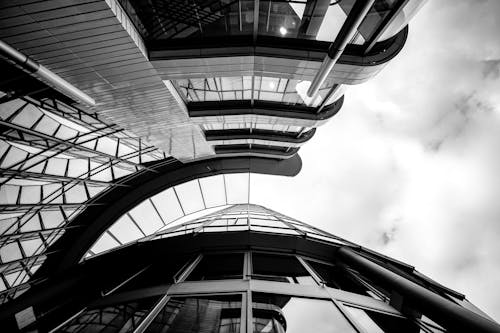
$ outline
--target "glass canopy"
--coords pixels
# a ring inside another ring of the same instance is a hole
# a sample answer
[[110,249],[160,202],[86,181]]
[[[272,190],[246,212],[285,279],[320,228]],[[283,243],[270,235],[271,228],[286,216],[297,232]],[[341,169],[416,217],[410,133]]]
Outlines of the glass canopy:
[[249,183],[248,174],[228,174],[196,179],[183,184],[172,187],[144,201],[125,214],[110,227],[96,242],[83,258],[87,259],[95,255],[119,248],[134,241],[145,241],[203,232],[225,232],[250,230],[308,237],[344,245],[352,243],[300,221],[263,207],[248,203],[248,189]]
[[137,137],[115,126],[102,121],[97,115],[88,113],[55,99],[9,98],[5,92],[0,92],[0,100],[4,101],[0,106],[0,124],[1,128],[0,149],[0,303],[17,296],[29,287],[27,283],[36,271],[50,254],[47,250],[65,231],[74,217],[92,202],[99,194],[124,182],[128,175],[148,169],[144,163],[164,159],[168,156],[155,147],[147,146]]

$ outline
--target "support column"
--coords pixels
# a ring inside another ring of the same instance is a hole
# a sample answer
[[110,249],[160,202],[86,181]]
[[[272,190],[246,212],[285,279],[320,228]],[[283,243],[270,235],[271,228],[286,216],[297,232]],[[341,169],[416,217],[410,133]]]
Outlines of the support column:
[[408,303],[439,324],[452,331],[463,332],[487,332],[496,333],[500,332],[500,325],[458,305],[451,301],[375,263],[346,247],[343,247],[338,250],[338,259],[342,262],[359,271],[364,274],[369,278],[383,283],[402,295]]

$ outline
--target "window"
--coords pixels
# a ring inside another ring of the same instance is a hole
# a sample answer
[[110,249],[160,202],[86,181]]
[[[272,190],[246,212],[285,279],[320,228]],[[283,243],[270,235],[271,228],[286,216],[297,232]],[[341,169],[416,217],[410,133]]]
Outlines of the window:
[[421,332],[421,328],[413,321],[403,317],[394,316],[381,313],[348,306],[345,306],[346,309],[360,327],[367,333],[401,333],[399,332],[417,333]]
[[339,310],[335,306],[331,301],[315,299],[294,297],[280,295],[257,293],[252,293],[253,331],[255,333],[267,332],[270,333],[302,333],[307,332],[324,333],[328,332],[343,333],[347,333],[356,332]]
[[347,291],[372,297],[379,300],[387,300],[388,292],[378,286],[376,288],[373,283],[365,278],[361,277],[359,273],[351,273],[351,270],[337,266],[325,264],[308,260],[307,262],[322,279],[326,286]]
[[194,333],[202,332],[207,333],[239,333],[241,321],[241,295],[225,295],[223,296],[211,296],[205,297],[197,296],[181,298],[171,298],[155,318],[146,330],[147,333],[154,333],[158,332],[165,333],[171,332]]
[[[282,103],[290,105],[317,106],[335,84],[332,79],[328,78],[322,86],[319,92],[320,97],[312,103],[304,95],[304,93],[310,82],[291,78],[258,76],[226,77],[196,78],[175,80],[175,85],[180,94],[188,103],[195,102],[226,101],[238,101],[251,100],[253,95],[253,99],[259,101],[265,101]],[[334,99],[330,99],[327,104],[333,103]]]
[[97,308],[87,309],[61,328],[58,332],[120,332],[122,333],[133,332],[149,312],[160,297],[151,297],[120,304],[106,306]]
[[209,254],[204,256],[191,273],[186,280],[189,281],[210,280],[229,279],[241,279],[243,275],[243,253],[226,253],[224,254]]
[[317,285],[314,280],[307,271],[297,259],[296,257],[292,256],[277,255],[260,253],[252,253],[252,261],[253,267],[252,278],[282,282],[293,283],[307,285]]

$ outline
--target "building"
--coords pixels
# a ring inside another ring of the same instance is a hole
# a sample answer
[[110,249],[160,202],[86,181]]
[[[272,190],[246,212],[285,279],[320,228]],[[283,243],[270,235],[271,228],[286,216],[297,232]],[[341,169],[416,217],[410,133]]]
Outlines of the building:
[[[460,295],[413,272],[411,268],[315,229],[297,232],[293,222],[284,223],[291,234],[285,237],[262,225],[227,233],[210,233],[230,242],[226,250],[208,242],[201,249],[205,235],[178,236],[174,242],[152,240],[170,232],[169,223],[193,218],[191,214],[233,204],[227,193],[232,175],[251,172],[295,176],[302,166],[297,150],[314,135],[316,129],[340,111],[346,86],[363,83],[378,73],[403,48],[408,32],[407,23],[425,1],[411,0],[388,1],[384,0],[235,1],[85,0],[18,0],[0,3],[0,128],[0,319],[9,330],[44,331],[74,324],[60,318],[89,321],[88,331],[96,331],[94,319],[113,318],[106,329],[143,330],[150,319],[171,325],[177,332],[195,317],[191,310],[195,303],[207,331],[251,331],[253,326],[280,332],[292,323],[283,308],[296,298],[273,300],[256,289],[233,289],[223,292],[213,289],[188,294],[216,293],[215,297],[170,299],[161,288],[147,299],[132,298],[134,305],[124,303],[112,309],[95,307],[94,302],[105,302],[138,280],[146,288],[170,283],[183,264],[196,268],[191,256],[207,251],[240,252],[246,269],[236,283],[255,283],[249,259],[263,248],[237,233],[273,238],[277,243],[266,250],[272,254],[295,253],[305,256],[298,260],[314,286],[310,294],[295,295],[324,299],[325,292],[335,292],[331,299],[346,321],[339,329],[363,331],[353,318],[369,321],[361,312],[351,314],[338,302],[345,302],[387,313],[414,330],[430,331],[457,327],[449,318],[460,318],[457,324],[494,331],[496,327]],[[334,255],[325,256],[323,250],[338,248],[338,241],[347,246],[345,261],[354,252],[446,298],[454,312],[443,315],[437,306],[435,324],[421,316],[428,314],[401,292],[386,291],[369,277],[356,273],[351,277],[371,290],[345,289],[350,294],[338,297],[339,282],[330,282],[306,262],[307,258],[331,265],[340,260]],[[181,253],[165,273],[155,260],[176,246]],[[314,248],[303,253],[278,239],[310,242]],[[282,217],[277,213],[247,204],[246,216],[258,210],[264,215]],[[226,200],[216,201],[213,188],[222,188]],[[148,312],[153,304],[163,314],[155,319]],[[191,197],[195,190],[198,203],[186,203],[183,198]],[[182,271],[179,288],[186,286],[187,271]],[[308,240],[311,232],[320,234],[324,239]],[[156,280],[150,275],[160,272],[167,278]],[[66,327],[67,331],[81,330],[84,326]],[[143,253],[152,266],[144,268]],[[246,209],[242,206],[230,206],[229,211]],[[217,286],[203,281],[207,289]],[[220,211],[209,224],[213,227]],[[208,260],[197,257],[201,264]]]
[[[209,213],[171,225],[137,242],[85,260],[74,268],[32,287],[31,301],[18,302],[12,306],[28,306],[2,327],[15,328],[15,324],[27,331],[82,332],[330,332],[497,332],[500,326],[466,300],[464,296],[429,279],[410,266],[374,252],[309,225],[261,206],[249,204],[221,206]],[[143,211],[145,217],[155,213]]]

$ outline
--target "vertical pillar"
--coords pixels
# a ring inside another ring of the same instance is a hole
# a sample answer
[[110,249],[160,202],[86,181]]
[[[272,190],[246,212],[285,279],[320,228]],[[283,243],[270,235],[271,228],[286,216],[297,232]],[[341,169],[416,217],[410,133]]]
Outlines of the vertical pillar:
[[338,250],[338,259],[342,262],[357,270],[369,278],[383,283],[402,295],[409,304],[442,326],[453,331],[462,332],[487,332],[496,333],[500,332],[500,325],[471,311],[466,309],[451,301],[379,265],[360,255],[351,249],[343,247]]

